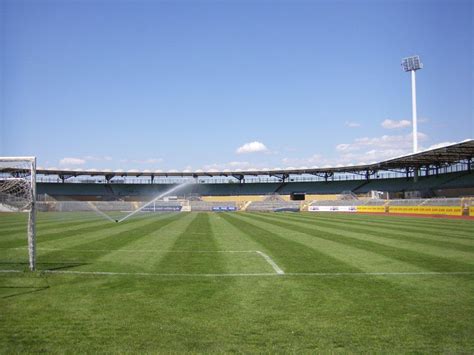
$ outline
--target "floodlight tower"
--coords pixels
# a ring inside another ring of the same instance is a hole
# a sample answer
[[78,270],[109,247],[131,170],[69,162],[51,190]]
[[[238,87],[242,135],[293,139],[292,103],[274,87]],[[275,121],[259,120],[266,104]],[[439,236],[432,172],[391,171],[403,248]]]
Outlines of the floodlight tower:
[[413,131],[413,153],[417,153],[418,149],[417,130],[417,119],[416,96],[416,80],[415,71],[423,68],[423,64],[421,63],[418,55],[409,57],[402,59],[402,67],[405,72],[411,72],[412,92],[412,109]]

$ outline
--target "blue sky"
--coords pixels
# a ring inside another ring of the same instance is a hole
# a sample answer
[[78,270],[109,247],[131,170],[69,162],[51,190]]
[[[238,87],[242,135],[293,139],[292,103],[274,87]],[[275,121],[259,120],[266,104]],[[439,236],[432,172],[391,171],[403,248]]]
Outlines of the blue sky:
[[257,1],[45,0],[0,0],[0,90],[0,155],[36,155],[41,167],[80,168],[174,170],[275,168],[323,166],[375,161],[411,152],[411,93],[410,75],[402,71],[400,64],[402,57],[419,54],[425,67],[417,73],[418,116],[421,148],[473,138],[473,6],[470,0],[354,1]]

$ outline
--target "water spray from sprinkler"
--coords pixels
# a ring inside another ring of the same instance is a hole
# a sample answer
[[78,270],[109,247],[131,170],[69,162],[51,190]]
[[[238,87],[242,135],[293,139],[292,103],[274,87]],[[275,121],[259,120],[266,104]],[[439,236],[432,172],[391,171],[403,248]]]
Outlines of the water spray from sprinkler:
[[154,198],[150,201],[143,205],[139,208],[133,211],[124,217],[117,221],[117,222],[121,222],[125,220],[139,212],[151,204],[160,199],[171,193],[176,191],[192,183],[190,182],[185,182],[172,188],[171,189],[164,192]]

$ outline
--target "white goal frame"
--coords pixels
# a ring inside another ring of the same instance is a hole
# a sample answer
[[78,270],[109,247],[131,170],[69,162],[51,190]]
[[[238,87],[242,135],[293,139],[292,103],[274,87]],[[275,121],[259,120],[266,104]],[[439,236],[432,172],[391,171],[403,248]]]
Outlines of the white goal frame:
[[0,157],[0,163],[25,163],[28,167],[30,175],[29,179],[25,177],[25,181],[29,181],[31,187],[30,190],[30,202],[27,209],[28,215],[28,227],[27,231],[28,241],[29,269],[34,272],[36,268],[36,157]]

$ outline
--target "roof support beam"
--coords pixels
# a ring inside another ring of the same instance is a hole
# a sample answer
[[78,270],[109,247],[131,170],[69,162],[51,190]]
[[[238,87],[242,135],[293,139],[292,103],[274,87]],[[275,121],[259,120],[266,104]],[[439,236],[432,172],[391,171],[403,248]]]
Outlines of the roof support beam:
[[269,175],[277,178],[281,181],[279,182],[283,182],[283,183],[288,181],[289,175],[290,174],[273,174]]
[[231,176],[233,177],[238,180],[239,180],[240,185],[242,182],[243,184],[244,176],[245,175],[240,174],[236,174]]
[[106,183],[110,183],[110,182],[115,175],[110,174],[106,174],[108,175],[105,175]]

